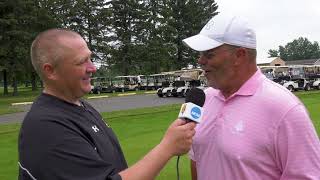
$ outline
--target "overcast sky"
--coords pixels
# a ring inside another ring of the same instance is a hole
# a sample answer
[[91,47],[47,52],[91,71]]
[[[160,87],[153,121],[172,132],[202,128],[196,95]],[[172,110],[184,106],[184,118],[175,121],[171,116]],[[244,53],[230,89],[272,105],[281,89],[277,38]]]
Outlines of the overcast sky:
[[219,7],[218,11],[222,13],[230,13],[234,15],[240,15],[246,17],[250,22],[256,31],[257,39],[258,61],[259,59],[268,57],[267,53],[269,49],[278,49],[278,45],[285,45],[290,42],[299,37],[306,37],[312,42],[316,41],[320,42],[320,0],[216,0]]

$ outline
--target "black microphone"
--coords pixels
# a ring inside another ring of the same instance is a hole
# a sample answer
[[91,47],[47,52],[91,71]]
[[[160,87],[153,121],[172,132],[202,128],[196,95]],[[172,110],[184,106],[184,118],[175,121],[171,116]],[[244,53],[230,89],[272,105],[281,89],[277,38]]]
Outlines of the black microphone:
[[[182,119],[184,119],[188,121],[193,121],[197,123],[201,123],[199,122],[201,121],[203,112],[202,113],[202,108],[204,104],[205,100],[205,95],[204,91],[198,88],[193,88],[189,90],[186,95],[185,102],[181,107],[180,112],[178,117]],[[177,179],[180,180],[179,169],[179,162],[180,156],[178,156],[177,161],[176,167],[177,171]]]
[[204,91],[198,88],[192,88],[191,90],[187,92],[185,100],[186,103],[190,102],[197,105],[201,107],[203,107],[205,100],[205,95]]
[[182,104],[179,115],[178,117],[181,118],[191,120],[198,123],[201,121],[202,117],[202,106],[204,105],[205,99],[205,94],[202,89],[196,88],[192,88],[191,90],[187,92],[184,105]]

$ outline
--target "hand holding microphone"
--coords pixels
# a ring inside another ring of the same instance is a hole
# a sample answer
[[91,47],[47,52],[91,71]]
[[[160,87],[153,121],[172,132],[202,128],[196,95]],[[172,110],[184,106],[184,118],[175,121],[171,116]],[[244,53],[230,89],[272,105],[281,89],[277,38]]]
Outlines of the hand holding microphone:
[[[204,93],[200,90],[195,89],[190,91],[187,95],[186,100],[185,107],[185,111],[180,113],[182,114],[178,116],[185,119],[176,119],[169,127],[160,143],[138,162],[129,168],[119,173],[122,179],[154,179],[167,162],[174,156],[178,156],[177,165],[178,180],[179,180],[178,165],[180,155],[187,153],[189,151],[192,144],[192,139],[195,134],[195,130],[196,122],[200,122],[202,114],[202,110],[194,110],[193,108],[198,108],[202,106],[205,98]],[[186,118],[192,121],[185,121]],[[185,113],[189,112],[189,116]],[[191,109],[187,112],[186,110]]]
[[194,129],[197,123],[201,122],[202,114],[202,107],[204,103],[205,99],[205,95],[203,91],[197,88],[195,88],[190,90],[187,94],[185,102],[182,106],[178,118],[180,119],[175,120],[170,126],[161,142],[161,144],[165,145],[167,150],[173,156],[181,155],[187,153],[190,149],[192,143],[192,139],[195,133]]

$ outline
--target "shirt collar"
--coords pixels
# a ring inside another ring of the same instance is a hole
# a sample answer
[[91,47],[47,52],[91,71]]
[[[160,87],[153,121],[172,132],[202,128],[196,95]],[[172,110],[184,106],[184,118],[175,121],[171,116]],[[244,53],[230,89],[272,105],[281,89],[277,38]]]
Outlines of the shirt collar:
[[[262,82],[263,76],[260,69],[258,69],[255,73],[255,74],[250,77],[240,88],[238,91],[237,91],[232,95],[227,99],[229,99],[235,96],[249,96],[254,95],[258,88]],[[225,100],[224,96],[223,95],[220,90],[217,90],[213,92],[213,95],[219,98],[220,99]]]
[[259,69],[255,72],[255,74],[250,77],[240,88],[235,94],[235,95],[239,95],[246,96],[254,95],[258,88],[262,82],[263,75]]

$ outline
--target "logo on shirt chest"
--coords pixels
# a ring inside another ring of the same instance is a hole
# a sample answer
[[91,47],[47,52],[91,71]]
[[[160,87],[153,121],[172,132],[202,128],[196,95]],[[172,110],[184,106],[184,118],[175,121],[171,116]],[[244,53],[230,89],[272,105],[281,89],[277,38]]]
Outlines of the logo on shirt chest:
[[95,125],[93,125],[92,128],[94,132],[96,132],[100,131],[98,127]]
[[232,127],[232,133],[234,134],[238,134],[243,133],[244,129],[245,129],[244,124],[244,123],[242,120],[238,122]]

